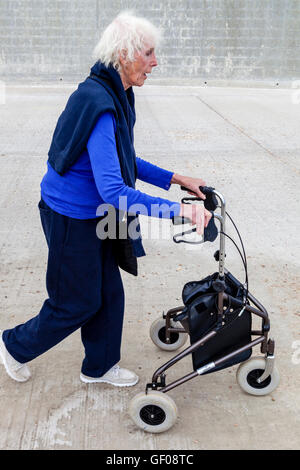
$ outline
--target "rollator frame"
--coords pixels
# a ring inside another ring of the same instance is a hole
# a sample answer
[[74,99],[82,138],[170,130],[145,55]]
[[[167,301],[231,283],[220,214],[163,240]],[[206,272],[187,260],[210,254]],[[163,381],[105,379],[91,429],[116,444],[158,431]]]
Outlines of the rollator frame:
[[[152,377],[152,382],[146,385],[146,395],[149,389],[154,390],[158,390],[165,393],[186,382],[213,369],[235,356],[260,344],[261,346],[261,353],[265,355],[266,363],[266,367],[263,373],[257,381],[261,383],[272,373],[274,362],[274,355],[275,343],[274,339],[268,338],[270,327],[269,315],[264,306],[249,292],[247,292],[247,298],[255,307],[248,304],[244,305],[242,301],[240,301],[242,309],[241,313],[245,310],[261,318],[262,320],[262,325],[260,330],[251,330],[251,336],[258,336],[256,339],[228,354],[212,362],[206,364],[194,371],[166,385],[165,371],[182,359],[195,351],[215,336],[222,327],[221,325],[214,328],[194,343],[179,353],[155,371]],[[224,196],[212,188],[212,193],[219,199],[220,203],[221,214],[213,214],[213,217],[217,219],[220,223],[221,228],[220,233],[220,247],[218,255],[219,268],[218,279],[224,282],[225,273],[229,273],[225,268],[225,233],[226,205]],[[171,325],[171,319],[185,308],[183,305],[169,310],[162,316],[166,321],[166,343],[170,343],[170,338],[172,333],[177,333],[179,334],[188,333],[188,328],[176,328]],[[224,301],[230,300],[230,296],[223,291],[218,292],[218,317],[220,321],[216,321],[216,325],[220,325],[223,314]],[[239,283],[239,281],[230,273],[233,280]],[[239,302],[235,298],[235,303]],[[184,233],[191,233],[189,231]]]

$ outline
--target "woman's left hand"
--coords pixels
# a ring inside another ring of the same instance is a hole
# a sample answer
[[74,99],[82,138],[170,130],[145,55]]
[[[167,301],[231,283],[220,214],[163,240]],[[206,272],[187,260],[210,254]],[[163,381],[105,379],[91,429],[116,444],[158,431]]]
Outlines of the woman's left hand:
[[194,196],[200,197],[201,199],[205,200],[206,196],[203,194],[199,188],[201,186],[206,186],[206,185],[205,181],[200,178],[197,178],[180,175],[174,173],[172,178],[171,183],[178,184],[179,184],[183,186],[189,190],[188,193]]

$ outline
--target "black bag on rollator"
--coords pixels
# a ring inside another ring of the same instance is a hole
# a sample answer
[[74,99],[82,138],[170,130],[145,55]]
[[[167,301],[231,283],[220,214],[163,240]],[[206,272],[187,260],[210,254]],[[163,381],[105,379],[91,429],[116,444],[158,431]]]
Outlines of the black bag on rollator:
[[[219,277],[217,272],[199,281],[189,282],[183,288],[182,296],[185,307],[183,312],[188,323],[188,327],[191,345],[207,334],[218,325],[218,333],[206,343],[192,353],[193,365],[194,370],[195,370],[228,354],[251,342],[251,313],[243,309],[243,307],[236,308],[232,307],[228,304],[224,308],[222,319],[218,315],[218,293],[214,286],[214,282]],[[235,299],[242,301],[244,293],[244,287],[231,279],[230,273],[225,273],[225,292]],[[226,368],[246,360],[252,355],[252,348],[240,353],[214,369],[214,371]]]

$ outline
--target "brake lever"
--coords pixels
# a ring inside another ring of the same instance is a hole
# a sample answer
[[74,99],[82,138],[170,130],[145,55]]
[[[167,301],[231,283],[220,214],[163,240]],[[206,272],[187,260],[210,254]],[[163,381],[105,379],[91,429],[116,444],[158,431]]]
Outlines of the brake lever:
[[204,238],[200,241],[197,242],[193,241],[187,241],[183,239],[178,239],[178,237],[181,237],[188,234],[192,233],[196,231],[196,228],[194,228],[187,231],[176,234],[173,237],[173,241],[176,243],[181,243],[196,244],[200,244],[204,243]]
[[[199,241],[200,242],[195,242],[183,240],[178,240],[178,237],[184,236],[185,235],[190,234],[196,231],[196,228],[193,228],[187,231],[179,233],[173,236],[173,240],[175,243],[179,243],[184,242],[182,243],[200,244],[205,242],[208,241],[212,242],[217,238],[218,234],[218,230],[215,224],[214,219],[214,214],[212,211],[212,216],[206,228],[204,228],[203,240]],[[191,223],[191,219],[179,216],[176,216],[172,218],[172,221],[174,225],[180,225],[184,223]]]
[[[195,195],[195,197],[186,197],[181,200],[182,203],[191,203],[189,201],[204,201],[204,207],[212,213],[212,217],[209,222],[208,226],[204,229],[203,240],[197,242],[187,241],[182,239],[178,240],[178,237],[186,235],[195,232],[196,228],[183,232],[176,234],[173,238],[174,243],[184,243],[199,244],[203,243],[207,241],[213,242],[217,238],[218,234],[218,230],[215,224],[214,219],[214,212],[218,206],[218,202],[216,197],[214,193],[215,188],[211,187],[203,186],[198,187],[204,195],[205,194],[206,198],[205,200]],[[191,220],[187,218],[178,216],[172,218],[173,224],[175,225],[179,225],[187,223],[191,223]],[[185,191],[191,191],[187,188],[181,185],[181,189]]]

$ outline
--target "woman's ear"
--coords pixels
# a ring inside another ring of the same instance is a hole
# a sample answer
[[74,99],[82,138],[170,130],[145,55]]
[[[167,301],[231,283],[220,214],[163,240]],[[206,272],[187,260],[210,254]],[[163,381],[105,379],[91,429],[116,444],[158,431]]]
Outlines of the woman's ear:
[[119,63],[122,65],[120,66],[125,66],[127,62],[127,51],[125,50],[123,50],[119,52]]

